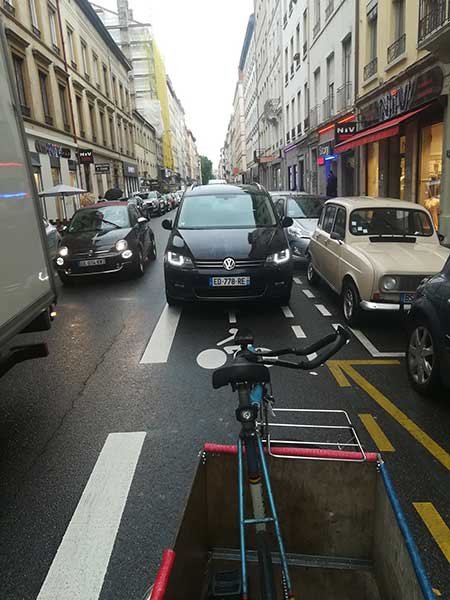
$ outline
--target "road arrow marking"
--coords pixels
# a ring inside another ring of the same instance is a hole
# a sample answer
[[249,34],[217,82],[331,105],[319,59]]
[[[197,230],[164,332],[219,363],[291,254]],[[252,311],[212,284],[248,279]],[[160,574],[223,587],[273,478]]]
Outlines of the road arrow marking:
[[399,361],[391,360],[370,360],[366,361],[362,360],[339,360],[327,362],[327,364],[340,387],[352,387],[348,377],[363,390],[382,408],[404,428],[418,442],[446,468],[450,471],[450,455],[391,401],[385,396],[381,392],[354,369],[354,365],[374,365],[399,364]]
[[356,329],[350,328],[353,334],[368,352],[375,358],[401,358],[405,357],[405,352],[382,352],[377,349],[372,343],[360,330]]
[[432,503],[428,502],[414,502],[413,505],[440,549],[449,563],[450,563],[450,530]]
[[371,414],[358,414],[359,417],[380,452],[394,452],[395,449],[375,419]]

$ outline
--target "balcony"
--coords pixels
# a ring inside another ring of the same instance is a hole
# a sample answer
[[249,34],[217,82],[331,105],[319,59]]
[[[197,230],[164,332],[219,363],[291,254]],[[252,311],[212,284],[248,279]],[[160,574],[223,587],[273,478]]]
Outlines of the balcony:
[[97,136],[94,134],[92,137],[92,139],[93,143],[97,143]]
[[300,136],[301,136],[302,132],[302,128],[300,122],[297,126],[297,135]]
[[81,138],[85,138],[86,136],[86,134],[84,130],[82,129],[80,129],[80,136]]
[[393,62],[398,58],[404,54],[406,49],[406,32],[392,44],[388,47],[387,52],[387,63],[389,64]]
[[323,120],[326,120],[325,121],[330,119],[334,113],[334,94],[327,96],[323,101],[322,105],[323,111]]
[[316,105],[316,106],[310,109],[310,127],[312,128],[317,127],[318,123],[319,123],[320,113],[320,105]]
[[60,48],[55,44],[52,45],[53,50],[56,54],[60,55]]
[[41,33],[39,29],[33,25],[32,26],[32,32],[36,37],[40,39],[41,37]]
[[364,81],[366,81],[376,74],[378,69],[377,58],[376,56],[375,58],[370,61],[364,68],[363,74],[364,76]]
[[70,124],[68,123],[64,123],[63,125],[65,132],[70,132],[71,130]]
[[291,131],[291,138],[293,142],[296,137],[296,129],[294,126]]
[[330,18],[334,10],[334,0],[329,0],[327,6],[326,4],[325,13],[325,18],[327,22],[329,18]]
[[24,117],[31,117],[31,111],[29,107],[25,105],[21,105],[21,112]]
[[436,0],[433,2],[420,0],[419,15],[419,23],[418,46],[420,50],[427,50],[433,53],[446,62],[450,60],[450,0]]
[[49,115],[45,115],[44,118],[46,124],[50,126],[53,126],[53,118]]
[[320,31],[321,27],[320,18],[315,24],[313,28],[313,38],[316,38]]
[[352,106],[352,84],[349,82],[345,82],[337,91],[337,111],[340,112],[344,111]]
[[310,126],[310,121],[309,117],[306,117],[303,122],[303,128],[304,132],[308,131]]

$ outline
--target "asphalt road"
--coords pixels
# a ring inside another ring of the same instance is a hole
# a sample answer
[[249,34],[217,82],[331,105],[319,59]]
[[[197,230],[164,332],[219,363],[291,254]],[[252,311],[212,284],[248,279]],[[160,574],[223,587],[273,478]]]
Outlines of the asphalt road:
[[[81,282],[76,287],[61,289],[57,319],[47,335],[50,357],[17,366],[0,381],[0,541],[0,599],[5,600],[48,600],[69,597],[84,600],[139,600],[154,578],[163,549],[171,546],[203,441],[233,443],[238,429],[234,416],[236,400],[230,390],[213,391],[210,371],[200,367],[196,359],[203,350],[226,347],[230,329],[241,326],[252,328],[258,346],[269,347],[303,344],[329,332],[342,320],[337,298],[322,285],[309,289],[304,272],[298,273],[289,310],[272,307],[191,307],[168,315],[165,305],[162,258],[167,233],[156,218],[153,223],[159,253],[157,261],[148,265],[143,279],[106,279]],[[434,588],[450,599],[449,539],[444,526],[440,531],[444,538],[433,537],[413,503],[430,503],[445,524],[450,527],[450,444],[449,440],[450,402],[445,396],[432,400],[420,398],[409,387],[403,362],[404,338],[401,319],[371,318],[337,359],[368,361],[354,366],[354,372],[322,367],[313,374],[272,370],[274,393],[279,407],[344,409],[349,413],[367,450],[388,449],[383,453]],[[74,565],[90,544],[92,532],[83,530],[83,515],[97,511],[98,527],[94,534],[111,552],[91,560],[86,575],[86,592],[65,595]],[[370,434],[359,415],[371,415],[386,439]],[[96,505],[100,489],[108,489],[111,510]],[[156,356],[166,353],[168,362],[152,362]],[[118,467],[108,472],[108,460]],[[341,387],[343,375],[349,384]]]

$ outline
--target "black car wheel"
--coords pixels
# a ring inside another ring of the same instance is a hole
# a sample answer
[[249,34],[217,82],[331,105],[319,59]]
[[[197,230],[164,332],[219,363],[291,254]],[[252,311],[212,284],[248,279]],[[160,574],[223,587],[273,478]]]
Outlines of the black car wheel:
[[342,308],[345,319],[348,325],[353,326],[357,325],[361,315],[361,310],[359,305],[360,301],[358,290],[352,281],[345,281],[342,292]]
[[141,248],[139,248],[138,251],[137,257],[134,266],[134,276],[138,278],[142,277],[144,274],[144,267],[145,269],[143,254]]
[[439,357],[437,346],[432,332],[427,322],[423,320],[414,323],[409,335],[406,356],[406,364],[409,379],[414,389],[419,393],[423,395],[430,395],[440,386]]
[[307,269],[307,280],[309,284],[314,285],[318,283],[319,282],[319,278],[315,270],[314,269],[311,258],[310,257],[308,262]]
[[148,256],[150,260],[154,261],[157,257],[157,248],[155,238],[153,237],[151,241],[151,245],[150,247]]

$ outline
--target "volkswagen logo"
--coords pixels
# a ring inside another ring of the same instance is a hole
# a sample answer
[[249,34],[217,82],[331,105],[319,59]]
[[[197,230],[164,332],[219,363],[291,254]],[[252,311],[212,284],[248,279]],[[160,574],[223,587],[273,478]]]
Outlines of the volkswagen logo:
[[89,250],[88,254],[89,256],[93,256],[94,255],[94,251],[92,249],[90,250]]
[[225,258],[223,262],[223,266],[225,270],[230,271],[234,269],[236,265],[235,261],[233,258],[229,257],[227,258]]

